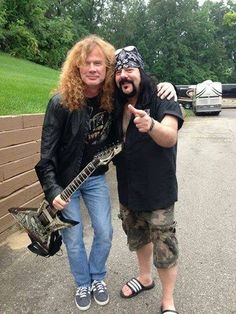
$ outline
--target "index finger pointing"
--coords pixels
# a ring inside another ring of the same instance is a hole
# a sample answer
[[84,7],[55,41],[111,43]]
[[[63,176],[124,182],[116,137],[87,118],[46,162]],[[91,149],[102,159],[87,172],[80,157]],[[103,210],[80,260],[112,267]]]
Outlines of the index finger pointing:
[[135,107],[133,107],[130,103],[128,106],[128,110],[136,116],[134,117],[139,117],[141,118],[145,116],[146,115],[145,111],[141,110],[135,109]]

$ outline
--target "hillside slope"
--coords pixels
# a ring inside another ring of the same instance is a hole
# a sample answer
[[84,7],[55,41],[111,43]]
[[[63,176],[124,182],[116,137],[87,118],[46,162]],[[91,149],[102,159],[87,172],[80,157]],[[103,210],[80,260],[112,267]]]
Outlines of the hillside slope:
[[50,97],[50,93],[57,85],[59,77],[59,71],[45,67],[25,60],[12,57],[4,53],[0,53],[0,115],[9,115],[33,113],[45,112],[46,105]]

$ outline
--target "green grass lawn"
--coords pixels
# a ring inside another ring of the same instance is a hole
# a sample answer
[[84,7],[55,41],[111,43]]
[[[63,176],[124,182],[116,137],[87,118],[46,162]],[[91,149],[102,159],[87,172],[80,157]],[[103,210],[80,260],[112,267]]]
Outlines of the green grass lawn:
[[59,77],[59,71],[54,70],[22,59],[15,58],[3,53],[0,53],[0,115],[9,115],[46,112],[45,111],[48,101],[51,96],[50,93],[57,85]]
[[[60,72],[47,67],[36,64],[25,60],[12,57],[4,53],[0,53],[0,115],[10,115],[34,113],[44,113],[48,102],[51,96],[51,91],[56,88],[59,78],[59,74]],[[185,110],[186,117],[191,116],[192,112],[191,110]]]

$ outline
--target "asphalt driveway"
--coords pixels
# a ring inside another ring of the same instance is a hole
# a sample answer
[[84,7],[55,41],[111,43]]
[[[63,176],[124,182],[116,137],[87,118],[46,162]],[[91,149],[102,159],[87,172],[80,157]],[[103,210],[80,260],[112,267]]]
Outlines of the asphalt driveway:
[[[193,117],[186,122],[179,135],[178,158],[179,200],[176,205],[176,219],[178,223],[178,235],[180,248],[179,273],[175,294],[176,306],[180,314],[236,314],[236,213],[235,209],[236,197],[235,189],[236,175],[236,120],[235,111],[231,110],[222,111],[219,117]],[[25,233],[17,232],[0,245],[0,313],[13,314],[51,314],[80,313],[74,303],[75,286],[69,270],[65,247],[62,248],[62,255],[49,258],[37,257],[26,249],[28,239]],[[118,211],[118,202],[114,167],[111,166],[108,175],[113,203],[113,218],[114,236],[113,245],[108,262],[108,274],[106,280],[110,294],[110,303],[104,307],[99,306],[94,301],[87,313],[106,314],[126,313],[139,314],[159,313],[160,283],[153,267],[153,276],[156,283],[155,288],[129,300],[120,299],[119,292],[122,285],[129,279],[137,274],[137,267],[135,254],[128,251],[125,238],[117,215]],[[85,209],[83,217],[86,221],[85,236],[86,243],[89,249],[92,237],[92,230]]]

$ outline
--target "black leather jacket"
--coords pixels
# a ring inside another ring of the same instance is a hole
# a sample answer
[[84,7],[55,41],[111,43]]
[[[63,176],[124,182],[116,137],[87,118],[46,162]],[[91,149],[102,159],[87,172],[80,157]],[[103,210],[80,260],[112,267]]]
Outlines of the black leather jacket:
[[60,103],[60,96],[56,94],[49,102],[45,115],[42,133],[41,152],[41,159],[35,167],[36,172],[45,194],[45,198],[51,203],[56,196],[61,193],[64,188],[74,179],[79,172],[84,149],[84,145],[85,139],[88,133],[89,125],[89,115],[90,117],[89,107],[85,107],[81,109],[70,111],[62,106]]

